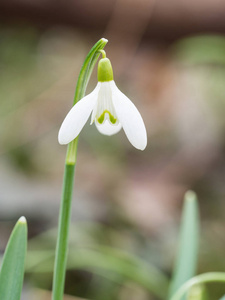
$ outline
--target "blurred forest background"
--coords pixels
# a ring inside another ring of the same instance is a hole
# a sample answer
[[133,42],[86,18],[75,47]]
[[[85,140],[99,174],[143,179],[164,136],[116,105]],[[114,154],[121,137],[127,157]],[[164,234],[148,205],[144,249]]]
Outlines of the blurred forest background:
[[[190,188],[198,194],[201,217],[201,240],[198,273],[213,271],[225,271],[224,251],[225,247],[225,203],[225,54],[225,1],[215,0],[200,1],[174,0],[167,1],[147,0],[100,0],[54,1],[0,0],[0,215],[0,249],[3,254],[10,232],[17,219],[22,215],[27,217],[29,229],[29,249],[32,254],[28,257],[23,300],[50,299],[52,272],[48,264],[55,246],[56,230],[62,184],[66,147],[58,145],[57,136],[60,125],[72,104],[76,82],[83,61],[93,44],[102,37],[110,40],[105,49],[114,69],[114,77],[118,86],[135,104],[143,116],[148,131],[148,145],[144,153],[131,147],[123,131],[112,137],[101,136],[94,126],[86,125],[80,136],[72,216],[71,245],[73,249],[111,247],[138,257],[162,270],[170,277],[176,250],[183,194]],[[119,300],[158,300],[140,284],[121,275],[84,268],[81,262],[71,266],[67,274],[66,287],[66,299]],[[210,285],[218,299],[225,291],[221,285]],[[97,80],[96,67],[88,87],[88,93],[95,87]]]

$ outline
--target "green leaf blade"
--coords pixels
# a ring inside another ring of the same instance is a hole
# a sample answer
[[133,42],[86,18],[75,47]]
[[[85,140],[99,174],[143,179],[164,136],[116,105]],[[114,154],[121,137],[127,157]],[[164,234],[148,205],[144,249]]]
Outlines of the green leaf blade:
[[172,279],[170,286],[168,299],[170,299],[175,292],[188,280],[195,275],[197,263],[198,250],[199,238],[199,217],[197,199],[196,195],[193,191],[189,191],[185,194],[183,211],[182,215],[180,235],[179,246]]
[[0,272],[0,291],[1,299],[8,300],[19,300],[21,296],[22,287],[23,283],[24,271],[25,259],[27,248],[27,223],[25,218],[21,217],[17,222],[11,234],[4,254]]

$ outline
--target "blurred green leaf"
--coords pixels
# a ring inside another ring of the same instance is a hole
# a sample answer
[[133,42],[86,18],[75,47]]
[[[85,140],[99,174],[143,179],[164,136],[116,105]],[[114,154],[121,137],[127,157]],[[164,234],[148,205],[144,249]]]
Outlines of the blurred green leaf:
[[103,276],[96,274],[92,274],[91,280],[87,291],[86,292],[86,296],[88,299],[97,300],[113,300],[118,298],[118,294],[121,288],[121,284],[118,284],[118,282],[123,283],[122,279],[119,275],[112,276],[112,280],[108,280],[108,278],[104,278]]
[[[225,279],[225,272],[207,272],[209,273],[204,273],[193,277],[185,282],[171,298],[171,300],[181,300],[183,296],[187,293],[196,285],[204,284],[208,283],[219,282],[223,284],[224,287]],[[212,299],[211,295],[210,298],[211,299]]]
[[178,41],[175,45],[173,49],[175,54],[177,58],[183,62],[190,64],[200,64],[198,63],[205,64],[211,63],[218,64],[225,64],[225,40],[224,36],[214,35],[205,35],[203,36],[196,36],[183,39]]
[[88,269],[96,272],[100,271],[102,274],[102,270],[115,273],[120,275],[127,279],[135,282],[146,288],[150,292],[162,299],[164,299],[166,295],[166,291],[168,287],[168,281],[165,275],[158,270],[154,267],[147,264],[136,257],[122,251],[115,249],[107,247],[100,247],[97,251],[93,249],[84,249],[75,252],[77,253],[69,258],[69,264],[74,267]]
[[225,294],[223,297],[218,300],[225,300]]
[[[113,274],[121,275],[121,278],[135,282],[146,289],[148,292],[152,293],[161,299],[165,299],[168,288],[168,279],[161,271],[136,257],[120,250],[103,246],[96,247],[90,248],[78,248],[70,250],[68,260],[67,269],[78,269],[87,270],[105,277],[111,280],[112,276],[115,277]],[[53,270],[53,252],[47,251],[46,252],[40,251],[29,251],[28,255],[26,271],[31,272],[48,272]]]
[[176,257],[175,266],[169,291],[169,298],[180,288],[182,284],[195,275],[196,268],[197,262],[198,249],[199,235],[199,218],[197,200],[196,194],[192,191],[188,191],[185,195],[184,200],[184,204],[181,223],[180,235],[178,252]]
[[27,247],[27,225],[25,217],[21,217],[16,224],[12,232],[5,251],[0,272],[0,291],[1,299],[8,300],[19,300],[21,296],[22,287],[23,283],[24,271],[25,259]]
[[201,284],[197,285],[194,285],[190,290],[187,297],[187,300],[209,300],[208,294],[206,289],[205,285]]

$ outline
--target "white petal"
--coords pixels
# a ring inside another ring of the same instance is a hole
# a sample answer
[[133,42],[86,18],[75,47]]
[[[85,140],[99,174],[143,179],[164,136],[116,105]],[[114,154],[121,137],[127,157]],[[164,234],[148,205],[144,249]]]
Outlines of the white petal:
[[99,124],[98,122],[95,122],[95,124],[99,132],[102,134],[110,136],[115,134],[119,132],[121,130],[122,126],[120,123],[113,125],[107,120],[105,120],[103,124]]
[[67,115],[63,122],[59,131],[58,138],[58,140],[60,144],[67,144],[77,137],[85,124],[86,123],[97,100],[97,96],[99,89],[99,85],[97,85],[95,89],[88,95],[83,98],[74,105]]
[[147,135],[145,126],[142,118],[139,112],[135,106],[128,97],[125,96],[117,87],[114,81],[111,81],[112,96],[112,100],[120,123],[121,123],[127,137],[131,144],[137,149],[144,150],[147,144]]

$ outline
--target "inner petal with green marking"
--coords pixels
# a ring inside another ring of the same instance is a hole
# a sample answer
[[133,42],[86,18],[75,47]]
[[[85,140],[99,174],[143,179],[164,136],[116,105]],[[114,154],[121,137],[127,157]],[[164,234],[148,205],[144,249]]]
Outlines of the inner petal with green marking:
[[111,88],[109,82],[100,82],[101,86],[98,95],[97,101],[92,113],[91,125],[94,121],[96,122],[100,125],[104,123],[106,120],[112,125],[116,125],[119,123],[114,106],[112,100],[112,93]]
[[107,119],[113,124],[116,124],[117,120],[108,110],[105,110],[99,118],[97,119],[98,123],[102,124],[106,118]]

